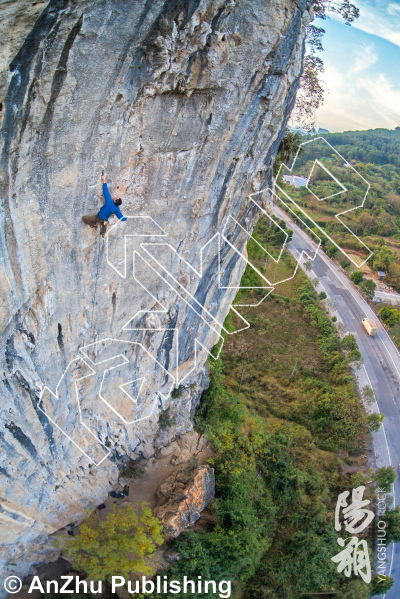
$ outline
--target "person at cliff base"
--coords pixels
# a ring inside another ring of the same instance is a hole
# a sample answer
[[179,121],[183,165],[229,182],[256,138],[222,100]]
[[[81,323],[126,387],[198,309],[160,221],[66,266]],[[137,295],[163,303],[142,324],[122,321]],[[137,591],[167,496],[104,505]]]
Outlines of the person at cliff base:
[[107,228],[108,219],[114,214],[122,221],[126,221],[128,218],[123,216],[119,208],[122,203],[122,199],[120,198],[113,200],[108,190],[106,180],[106,176],[103,171],[101,179],[103,186],[103,194],[105,199],[105,203],[99,212],[95,215],[86,215],[82,217],[82,221],[93,228],[97,228],[100,223],[101,227],[101,234],[104,239]]

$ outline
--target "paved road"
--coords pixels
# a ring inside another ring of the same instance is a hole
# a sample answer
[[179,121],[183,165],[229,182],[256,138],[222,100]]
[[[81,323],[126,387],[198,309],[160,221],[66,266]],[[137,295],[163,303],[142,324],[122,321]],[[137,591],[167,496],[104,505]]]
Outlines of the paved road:
[[[378,467],[392,465],[398,470],[400,459],[400,355],[389,336],[377,319],[372,310],[352,284],[336,265],[321,250],[316,254],[317,247],[307,234],[294,224],[283,211],[276,207],[273,212],[288,222],[289,227],[295,231],[289,248],[296,257],[305,250],[313,259],[313,273],[318,278],[328,297],[333,299],[337,307],[337,315],[344,323],[348,331],[355,335],[361,352],[364,358],[364,365],[359,374],[360,381],[373,387],[377,397],[377,405],[374,411],[381,411],[385,416],[384,423],[379,432],[374,434],[374,446]],[[400,544],[392,545],[387,552],[388,562],[386,574],[395,579],[393,587],[386,595],[386,599],[400,599]],[[370,337],[364,330],[361,321],[365,317],[373,318],[379,328],[376,337]],[[399,504],[400,494],[400,482],[398,477],[394,485],[395,504]]]
[[375,294],[376,298],[381,299],[381,300],[389,303],[398,304],[400,303],[400,294],[387,292],[383,291],[376,291]]

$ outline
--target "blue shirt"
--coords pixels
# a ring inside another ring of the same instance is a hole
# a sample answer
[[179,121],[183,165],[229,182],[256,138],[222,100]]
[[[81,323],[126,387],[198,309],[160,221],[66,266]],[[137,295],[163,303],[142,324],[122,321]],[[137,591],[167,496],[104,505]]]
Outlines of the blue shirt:
[[123,216],[118,206],[115,205],[108,190],[107,184],[103,182],[103,194],[105,199],[105,203],[97,215],[103,220],[107,221],[112,214],[114,214],[121,220],[125,222],[128,218]]

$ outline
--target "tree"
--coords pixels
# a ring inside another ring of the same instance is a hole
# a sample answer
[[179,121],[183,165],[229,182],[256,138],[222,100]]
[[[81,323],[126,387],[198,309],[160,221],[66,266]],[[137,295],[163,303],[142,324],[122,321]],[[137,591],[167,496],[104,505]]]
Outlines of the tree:
[[398,290],[400,289],[400,265],[396,262],[393,263],[389,265],[388,272],[387,281],[392,285]]
[[141,502],[139,516],[137,516],[132,506],[128,504],[122,508],[117,508],[113,505],[113,510],[100,522],[95,522],[95,517],[80,526],[80,534],[76,537],[66,540],[63,549],[66,554],[71,557],[76,570],[84,570],[92,580],[109,580],[116,573],[127,578],[133,573],[153,574],[152,569],[146,564],[145,556],[152,553],[158,545],[163,542],[161,522],[152,515],[151,511],[146,502]]
[[352,334],[348,334],[342,339],[340,344],[342,349],[346,351],[351,351],[360,349],[358,347],[358,345],[355,336]]
[[278,153],[283,163],[289,164],[291,159],[296,155],[300,148],[302,141],[300,133],[294,133],[288,129],[287,129],[278,149]]
[[335,245],[331,245],[326,249],[327,253],[330,258],[334,258],[338,250],[338,249]]
[[309,271],[312,270],[312,262],[310,260],[306,260],[304,264],[304,268]]
[[379,429],[384,419],[384,415],[381,413],[374,413],[367,416],[367,425],[370,432],[377,432]]
[[396,506],[395,508],[387,511],[380,519],[386,521],[386,529],[385,527],[386,535],[385,539],[387,543],[395,542],[396,543],[400,542],[400,506]]
[[320,292],[319,296],[318,296],[320,300],[323,300],[327,298],[327,295],[325,291],[321,291],[323,292]]
[[396,308],[392,308],[388,306],[383,306],[379,311],[379,316],[384,323],[388,326],[390,327],[395,326],[396,323],[400,321],[400,313]]
[[351,274],[350,279],[351,281],[358,285],[363,281],[363,273],[360,271],[355,271]]
[[390,250],[390,248],[384,246],[374,254],[373,261],[373,266],[375,270],[380,270],[387,271],[392,263],[395,262],[396,254]]
[[369,599],[370,595],[369,589],[370,585],[366,583],[362,580],[358,578],[353,578],[342,583],[340,589],[340,599]]
[[369,405],[375,402],[376,398],[376,396],[374,390],[369,386],[365,386],[362,390],[362,396],[365,403],[369,404]]
[[359,349],[354,349],[348,353],[347,358],[349,363],[354,363],[357,368],[361,368],[364,362],[364,359]]
[[320,74],[324,72],[324,67],[323,62],[320,58],[313,55],[308,55],[304,57],[303,68],[303,72],[301,76],[299,89],[297,93],[295,106],[292,117],[296,121],[300,123],[304,129],[310,131],[315,125],[315,114],[317,110],[324,102],[324,90],[320,78]]
[[[282,163],[289,165],[291,161],[297,153],[302,154],[301,142],[302,143],[301,135],[298,133],[294,133],[287,128],[285,134],[280,143],[275,164],[274,165],[274,173],[275,177],[278,173]],[[284,225],[285,228],[285,222]]]
[[[299,122],[305,130],[311,131],[315,125],[316,115],[316,111],[324,103],[324,89],[319,75],[324,71],[323,61],[319,57],[315,56],[315,52],[323,50],[322,43],[322,37],[325,32],[323,29],[311,24],[307,28],[307,43],[311,53],[304,57],[303,72],[300,81],[300,85],[297,94],[295,107],[293,113],[293,119]],[[337,2],[329,0],[313,0],[313,4],[314,14],[316,18],[326,19],[328,11],[342,16],[348,26],[359,16],[359,9],[347,0],[343,0]]]
[[376,470],[374,476],[374,482],[380,489],[384,489],[386,491],[390,491],[390,485],[393,484],[396,479],[396,473],[395,469],[391,466],[386,466],[388,467],[383,467]]
[[327,12],[331,12],[340,15],[344,19],[346,24],[348,25],[352,22],[359,17],[360,12],[358,8],[347,0],[338,1],[324,0],[313,0],[313,7],[316,18],[317,17],[325,20]]
[[379,574],[372,579],[370,585],[370,592],[371,596],[379,595],[383,595],[393,587],[394,579],[384,575]]
[[375,282],[370,279],[368,279],[364,281],[359,285],[361,291],[366,298],[371,301],[374,299],[375,294],[376,286]]

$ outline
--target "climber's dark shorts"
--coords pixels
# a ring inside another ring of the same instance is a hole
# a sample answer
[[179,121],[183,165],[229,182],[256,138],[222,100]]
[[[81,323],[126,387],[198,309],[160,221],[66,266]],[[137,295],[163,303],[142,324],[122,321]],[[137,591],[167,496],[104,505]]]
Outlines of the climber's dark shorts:
[[92,227],[97,227],[100,223],[101,225],[101,234],[104,236],[106,232],[107,226],[108,221],[106,221],[102,219],[97,214],[95,215],[86,215],[82,217],[82,221],[86,224]]

